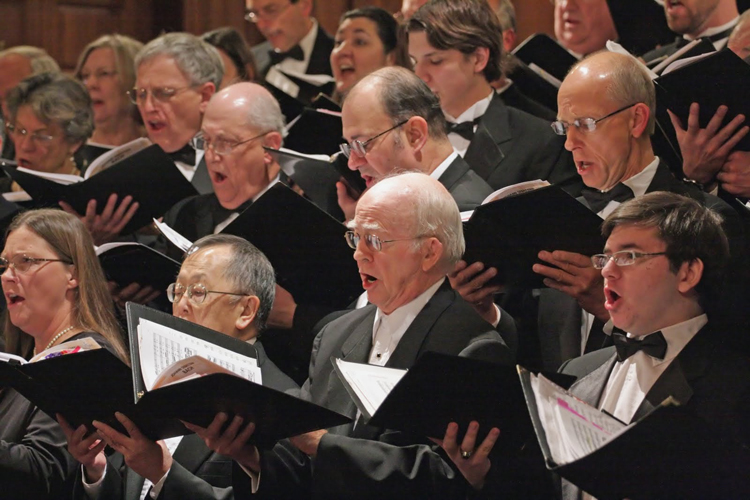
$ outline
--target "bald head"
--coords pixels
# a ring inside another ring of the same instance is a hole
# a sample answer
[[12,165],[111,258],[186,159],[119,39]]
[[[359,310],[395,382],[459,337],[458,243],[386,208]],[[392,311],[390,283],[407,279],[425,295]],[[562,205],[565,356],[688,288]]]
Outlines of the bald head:
[[265,88],[257,84],[248,82],[241,82],[227,87],[214,95],[208,105],[205,115],[222,115],[229,117],[239,125],[246,125],[260,131],[274,131],[282,133],[284,126],[284,119],[277,101]]

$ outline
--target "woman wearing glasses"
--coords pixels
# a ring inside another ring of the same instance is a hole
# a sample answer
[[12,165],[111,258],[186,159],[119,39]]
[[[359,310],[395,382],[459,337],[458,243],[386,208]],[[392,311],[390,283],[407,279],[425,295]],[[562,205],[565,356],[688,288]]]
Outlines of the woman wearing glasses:
[[[6,127],[15,147],[15,159],[19,167],[51,173],[80,175],[80,171],[73,159],[73,155],[91,135],[94,127],[90,98],[84,87],[77,81],[61,74],[49,73],[42,73],[24,79],[18,86],[11,90],[7,98],[9,117]],[[15,184],[12,190],[21,190]],[[3,191],[11,190],[8,184]]]
[[[14,220],[7,231],[5,247],[0,255],[1,282],[8,311],[5,322],[6,351],[26,358],[67,341],[90,337],[125,360],[125,350],[118,326],[114,318],[112,302],[88,232],[78,218],[57,210],[37,210],[24,213]],[[0,482],[4,489],[3,498],[61,498],[64,483],[74,471],[74,464],[65,450],[65,436],[57,423],[12,389],[4,387],[0,389]]]
[[139,112],[134,104],[128,98],[126,91],[135,85],[134,57],[144,44],[126,36],[114,34],[103,36],[86,46],[80,55],[74,74],[85,86],[91,98],[95,128],[88,143],[76,153],[76,159],[81,170],[85,170],[89,163],[112,146],[119,146],[145,135]]

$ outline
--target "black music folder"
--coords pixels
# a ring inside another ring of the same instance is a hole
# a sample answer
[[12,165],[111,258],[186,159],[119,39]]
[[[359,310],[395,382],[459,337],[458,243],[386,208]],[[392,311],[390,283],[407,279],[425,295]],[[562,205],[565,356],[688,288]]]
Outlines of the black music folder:
[[[543,33],[538,33],[532,35],[518,45],[512,52],[516,57],[527,65],[535,64],[553,76],[558,80],[562,81],[566,76],[568,71],[578,60],[560,44],[548,35]],[[525,89],[522,89],[526,94]]]
[[[747,86],[750,79],[750,66],[730,50],[724,49],[718,52],[710,54],[701,59],[689,63],[654,80],[657,92],[657,99],[659,106],[668,108],[680,118],[682,125],[686,128],[691,103],[696,102],[700,105],[699,123],[701,127],[706,127],[720,105],[728,106],[728,112],[724,119],[722,127],[739,114],[750,116],[750,102],[747,98]],[[735,148],[739,150],[750,151],[750,136],[746,135]]]
[[[126,307],[127,313],[132,365],[133,394],[139,407],[153,414],[182,420],[207,427],[219,412],[242,416],[245,422],[255,421],[256,429],[252,439],[260,447],[271,446],[280,439],[310,431],[339,425],[349,422],[349,418],[327,409],[285,393],[261,385],[236,375],[216,373],[173,383],[150,391],[146,387],[142,371],[139,326],[146,320],[179,332],[213,346],[217,346],[249,358],[258,358],[253,345],[170,315],[129,302]],[[178,347],[159,341],[159,345],[166,349]],[[200,351],[179,353],[184,357],[188,354],[202,355]],[[207,359],[217,356],[207,353]],[[147,335],[142,331],[141,336]]]
[[507,287],[530,288],[539,288],[544,286],[542,282],[543,277],[533,272],[532,267],[535,263],[549,264],[540,261],[537,256],[541,250],[552,251],[561,250],[583,254],[589,256],[603,251],[604,242],[600,232],[602,219],[577,200],[558,187],[551,185],[500,199],[477,207],[468,221],[464,223],[464,233],[466,244],[466,251],[463,258],[470,264],[480,260],[486,267],[497,267],[498,275],[492,280]]
[[[478,445],[493,426],[501,430],[499,445],[504,449],[517,449],[533,436],[532,426],[525,409],[524,397],[515,367],[428,351],[423,354],[408,371],[379,366],[346,362],[332,358],[332,362],[337,375],[362,414],[363,423],[375,427],[394,429],[420,435],[442,439],[449,423],[456,422],[463,434],[472,420],[479,423]],[[559,382],[568,386],[574,381],[575,377],[553,374]],[[388,395],[378,404],[386,391]]]
[[[670,397],[644,417],[628,426],[608,414],[580,401],[561,388],[552,389],[553,398],[537,398],[529,372],[519,367],[519,375],[529,413],[547,468],[599,499],[611,499],[712,498],[728,484],[734,484],[739,478],[731,478],[731,469],[744,466],[732,461],[743,453],[736,452],[708,422],[682,408]],[[543,421],[550,425],[550,421],[556,421],[553,426],[560,435],[567,458],[557,460]]]
[[122,230],[122,234],[131,233],[150,223],[152,219],[160,217],[179,200],[197,194],[195,189],[158,145],[151,145],[107,169],[92,176],[84,181],[65,185],[17,169],[13,162],[3,161],[0,166],[11,177],[32,197],[33,207],[59,207],[58,201],[66,201],[80,214],[85,214],[88,201],[94,198],[97,202],[97,209],[100,213],[104,208],[110,195],[115,192],[118,196],[118,201],[130,194],[140,205],[134,216]]
[[314,204],[281,183],[277,183],[252,204],[221,232],[235,235],[246,239],[255,245],[268,257],[276,272],[278,284],[289,291],[298,303],[317,304],[344,309],[363,292],[361,281],[356,263],[353,258],[353,251],[345,241],[346,227]]
[[305,107],[294,122],[288,125],[287,135],[284,140],[284,147],[306,154],[321,154],[332,155],[340,150],[339,145],[342,141],[343,132],[340,113],[322,108],[316,109]]
[[606,0],[618,35],[617,42],[630,53],[639,56],[659,46],[673,42],[676,34],[670,30],[665,18],[663,6],[652,0]]
[[135,242],[113,242],[98,247],[96,252],[107,279],[116,282],[121,288],[133,283],[137,283],[144,287],[149,285],[155,290],[164,292],[171,283],[175,282],[181,266],[179,262],[145,245]]

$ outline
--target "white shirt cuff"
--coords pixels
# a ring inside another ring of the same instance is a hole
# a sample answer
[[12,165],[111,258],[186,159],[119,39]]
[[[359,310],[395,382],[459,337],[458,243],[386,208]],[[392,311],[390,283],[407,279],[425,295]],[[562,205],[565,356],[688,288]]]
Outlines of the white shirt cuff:
[[493,306],[496,313],[496,317],[494,321],[492,323],[493,328],[497,328],[498,325],[501,319],[501,310],[498,305],[493,303]]
[[82,483],[84,491],[89,499],[94,499],[98,497],[102,487],[103,481],[105,477],[107,470],[107,465],[105,462],[105,468],[103,473],[100,479],[95,482],[90,484],[86,482],[86,474],[85,467],[81,464],[82,479]]
[[171,468],[155,483],[154,483],[150,489],[149,494],[150,498],[155,499],[158,497],[171,469]]
[[238,464],[246,474],[250,477],[251,481],[251,494],[256,494],[258,490],[260,481],[261,473],[260,471],[257,472],[247,468],[240,464]]

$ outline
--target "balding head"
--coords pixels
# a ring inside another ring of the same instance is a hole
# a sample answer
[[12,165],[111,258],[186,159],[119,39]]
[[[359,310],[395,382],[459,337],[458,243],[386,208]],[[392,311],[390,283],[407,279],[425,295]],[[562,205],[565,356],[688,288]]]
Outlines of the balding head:
[[262,192],[278,174],[279,168],[270,155],[263,150],[263,146],[277,149],[281,146],[284,121],[278,104],[268,91],[254,83],[242,82],[230,86],[215,94],[208,103],[201,128],[204,139],[205,158],[216,196],[223,207],[233,210]]
[[451,271],[464,251],[464,243],[460,216],[457,206],[448,192],[438,181],[424,174],[408,173],[386,178],[365,193],[358,202],[355,217],[348,225],[354,234],[356,249],[354,254],[369,301],[387,314],[412,301]]
[[[562,125],[567,128],[565,147],[572,152],[579,173],[587,186],[602,190],[608,190],[644,169],[654,158],[649,136],[654,126],[653,112],[655,104],[653,84],[640,63],[630,56],[605,52],[588,57],[574,66],[564,80],[558,93],[558,118]],[[581,122],[584,118],[593,119],[594,130],[587,129]]]

